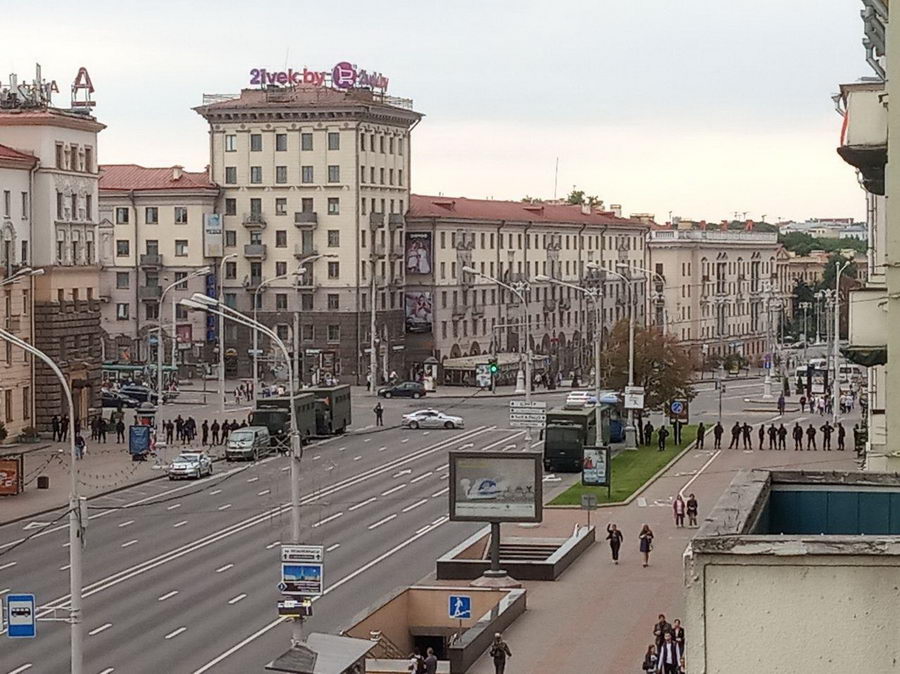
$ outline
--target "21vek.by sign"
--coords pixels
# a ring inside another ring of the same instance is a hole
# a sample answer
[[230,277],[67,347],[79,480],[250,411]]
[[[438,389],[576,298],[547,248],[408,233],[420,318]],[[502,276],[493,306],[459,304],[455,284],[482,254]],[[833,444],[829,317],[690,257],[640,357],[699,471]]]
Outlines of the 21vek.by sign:
[[326,71],[315,71],[304,68],[302,70],[270,71],[264,68],[254,68],[250,70],[250,85],[257,86],[276,85],[297,85],[304,84],[316,86],[323,86],[330,82],[332,86],[342,89],[361,88],[368,88],[386,90],[389,79],[380,73],[359,69],[353,64],[345,61],[337,63],[330,73]]

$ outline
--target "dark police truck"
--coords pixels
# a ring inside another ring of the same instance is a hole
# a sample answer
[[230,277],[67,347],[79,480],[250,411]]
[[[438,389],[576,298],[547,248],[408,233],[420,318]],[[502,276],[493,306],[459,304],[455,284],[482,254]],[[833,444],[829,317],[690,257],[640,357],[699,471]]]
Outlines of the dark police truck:
[[316,435],[321,436],[326,436],[344,433],[346,429],[351,423],[351,398],[349,385],[340,385],[331,387],[320,387],[304,389],[305,393],[310,393],[315,397],[316,403],[315,407]]
[[[291,427],[290,410],[290,397],[285,396],[258,399],[256,409],[251,413],[249,422],[251,426],[265,426],[269,431],[272,446],[280,452],[288,452],[290,448],[290,431]],[[302,444],[309,442],[310,438],[316,435],[316,399],[314,395],[305,391],[296,393],[294,397],[297,425]]]
[[543,461],[545,471],[568,472],[581,472],[583,463],[583,451],[585,446],[608,445],[610,437],[609,426],[610,411],[605,406],[601,408],[601,426],[599,438],[597,431],[596,411],[594,406],[567,408],[563,407],[550,410],[546,415],[545,427],[543,431],[544,448]]

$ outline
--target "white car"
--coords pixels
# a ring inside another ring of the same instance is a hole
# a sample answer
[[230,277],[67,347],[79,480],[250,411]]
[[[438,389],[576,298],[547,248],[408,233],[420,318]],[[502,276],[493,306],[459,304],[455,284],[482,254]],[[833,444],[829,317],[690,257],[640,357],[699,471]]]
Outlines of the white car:
[[463,428],[464,422],[461,417],[449,415],[434,409],[424,409],[403,416],[402,425],[411,429],[426,428],[444,428],[448,429]]
[[596,405],[596,397],[593,392],[587,391],[572,391],[567,396],[565,404],[565,407],[571,408],[578,407],[583,407],[587,405]]
[[211,457],[204,452],[184,452],[174,459],[167,469],[167,473],[170,480],[174,480],[180,478],[193,478],[198,479],[204,475],[212,475],[213,471],[213,463]]

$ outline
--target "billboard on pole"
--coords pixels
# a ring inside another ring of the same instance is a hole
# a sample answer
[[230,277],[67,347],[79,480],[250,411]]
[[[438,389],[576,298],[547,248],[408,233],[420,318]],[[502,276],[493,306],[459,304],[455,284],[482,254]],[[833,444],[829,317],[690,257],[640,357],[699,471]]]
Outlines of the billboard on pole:
[[450,519],[454,521],[491,521],[542,522],[542,478],[541,453],[533,452],[521,453],[456,451],[449,454]]

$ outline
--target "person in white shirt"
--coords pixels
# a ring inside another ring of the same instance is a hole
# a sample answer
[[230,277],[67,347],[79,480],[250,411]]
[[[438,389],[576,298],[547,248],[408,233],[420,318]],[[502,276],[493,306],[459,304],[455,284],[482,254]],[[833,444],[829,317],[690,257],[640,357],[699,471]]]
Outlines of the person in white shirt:
[[674,642],[671,631],[667,631],[664,635],[664,640],[659,649],[658,658],[657,671],[661,674],[678,674],[681,657],[680,649],[677,643]]

